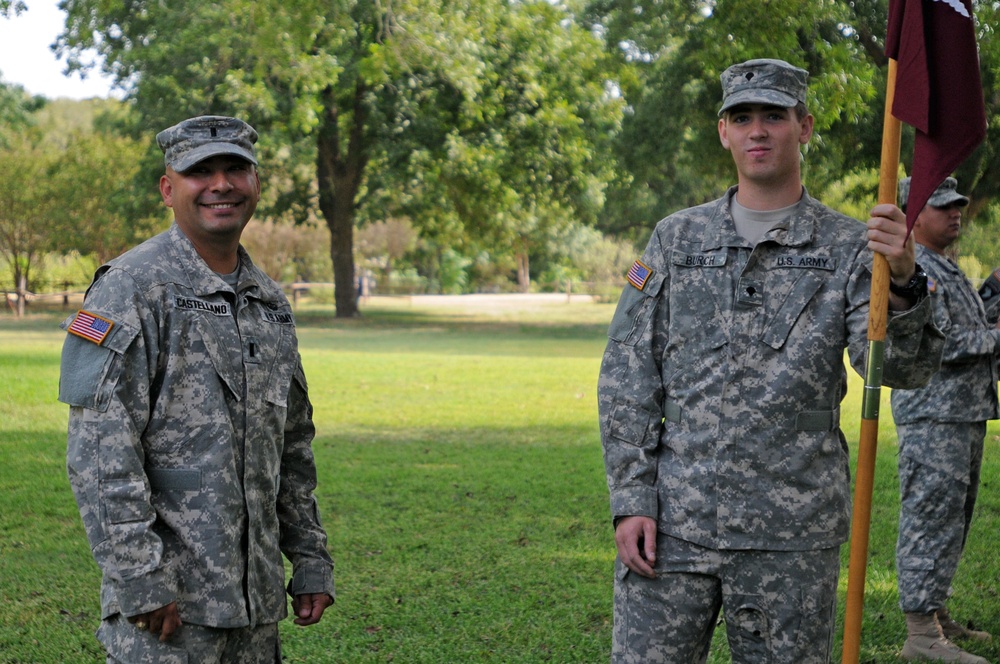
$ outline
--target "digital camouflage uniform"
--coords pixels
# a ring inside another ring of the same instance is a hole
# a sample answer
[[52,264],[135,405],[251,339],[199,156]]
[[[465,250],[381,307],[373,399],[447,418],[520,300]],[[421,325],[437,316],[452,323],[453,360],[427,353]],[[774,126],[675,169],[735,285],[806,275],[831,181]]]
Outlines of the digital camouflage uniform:
[[[282,552],[293,563],[289,593],[334,593],[332,564],[314,496],[316,473],[311,443],[315,430],[290,307],[280,288],[239,249],[240,275],[236,293],[206,265],[176,225],[100,268],[87,293],[82,312],[62,324],[69,333],[63,351],[59,399],[70,405],[68,472],[95,559],[102,571],[102,618],[142,614],[176,601],[182,622],[209,628],[244,628],[276,623],[287,615]],[[136,631],[137,637],[155,640],[154,636]]]
[[[852,365],[861,373],[866,355],[871,254],[866,247],[865,226],[824,206],[806,194],[789,220],[768,232],[754,248],[736,232],[729,205],[735,186],[721,199],[671,215],[658,224],[641,259],[632,270],[612,322],[599,380],[601,430],[613,518],[639,514],[656,519],[661,534],[700,548],[707,559],[739,552],[819,552],[779,566],[832,590],[810,610],[808,592],[772,594],[765,574],[756,579],[758,602],[799,602],[785,613],[819,612],[831,620],[838,572],[836,551],[849,535],[849,454],[839,423],[839,407],[848,386],[843,351],[847,347]],[[909,311],[890,314],[884,365],[884,384],[899,387],[922,386],[937,366],[942,338],[932,324],[929,302],[924,298]],[[770,641],[764,648],[786,653],[787,661],[827,661],[829,638],[795,649],[794,624],[750,628],[750,635]],[[753,623],[753,615],[736,625],[732,617],[751,604],[723,605],[731,635]],[[629,591],[629,581],[647,582],[619,567],[615,608]],[[632,633],[655,629],[655,625],[630,625]],[[699,571],[694,555],[685,563],[689,571]],[[660,652],[656,661],[685,661]],[[616,624],[616,645],[626,637]],[[618,661],[640,661],[639,657],[625,655]]]
[[892,414],[898,430],[901,507],[897,553],[898,582],[901,608],[905,613],[929,613],[943,607],[967,537],[978,490],[986,421],[998,418],[997,359],[1000,354],[1000,332],[990,324],[980,296],[955,263],[948,258],[918,244],[917,260],[929,276],[928,287],[936,324],[946,336],[941,367],[925,388],[893,391],[891,396]]

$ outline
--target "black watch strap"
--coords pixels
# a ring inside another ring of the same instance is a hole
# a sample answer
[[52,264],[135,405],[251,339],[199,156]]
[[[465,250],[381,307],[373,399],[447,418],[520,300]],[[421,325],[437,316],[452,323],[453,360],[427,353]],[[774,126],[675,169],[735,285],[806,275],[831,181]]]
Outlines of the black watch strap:
[[890,280],[889,288],[892,293],[898,296],[911,300],[916,300],[923,296],[927,293],[927,276],[919,264],[915,264],[915,272],[906,284],[901,286],[897,285]]

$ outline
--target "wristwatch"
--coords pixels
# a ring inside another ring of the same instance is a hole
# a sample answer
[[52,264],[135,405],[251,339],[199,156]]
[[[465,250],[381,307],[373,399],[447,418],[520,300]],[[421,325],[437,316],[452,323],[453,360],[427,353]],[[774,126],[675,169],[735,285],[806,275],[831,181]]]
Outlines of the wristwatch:
[[910,300],[916,300],[927,294],[927,275],[919,264],[915,264],[915,269],[914,273],[908,282],[904,285],[900,286],[896,284],[890,279],[889,288],[892,293],[903,298]]

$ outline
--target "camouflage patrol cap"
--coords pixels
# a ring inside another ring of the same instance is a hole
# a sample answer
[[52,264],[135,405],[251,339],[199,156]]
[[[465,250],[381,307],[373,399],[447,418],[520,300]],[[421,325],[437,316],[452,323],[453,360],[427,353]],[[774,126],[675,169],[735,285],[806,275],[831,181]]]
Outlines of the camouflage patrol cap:
[[178,172],[183,173],[199,162],[216,155],[235,155],[257,166],[253,146],[258,137],[257,132],[248,124],[239,119],[223,116],[197,116],[183,121],[156,134],[157,144],[164,153],[165,166],[171,167]]
[[805,103],[806,97],[808,72],[779,59],[755,59],[728,67],[720,76],[723,90],[723,104],[719,111],[719,116],[736,105],[753,103],[766,104],[789,108],[799,103]]
[[[928,199],[927,204],[937,208],[946,207],[956,203],[960,206],[967,206],[971,199],[957,192],[957,180],[952,177],[948,177],[935,190]],[[902,209],[906,207],[910,186],[911,178],[907,177],[900,180],[898,187],[899,191],[899,207]]]

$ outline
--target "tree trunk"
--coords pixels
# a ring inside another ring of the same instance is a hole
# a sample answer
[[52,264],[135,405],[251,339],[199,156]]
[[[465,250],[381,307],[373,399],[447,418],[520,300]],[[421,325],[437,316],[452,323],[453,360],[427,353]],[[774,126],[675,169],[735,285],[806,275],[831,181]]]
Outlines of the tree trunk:
[[353,101],[351,129],[345,156],[342,150],[339,123],[340,110],[332,88],[326,88],[322,95],[324,109],[317,140],[317,175],[319,194],[319,206],[331,233],[331,256],[333,264],[336,318],[355,317],[359,315],[353,247],[353,230],[355,218],[355,202],[367,161],[364,128],[366,113],[362,103],[364,88],[360,82],[356,87]]
[[517,253],[516,259],[517,263],[517,275],[519,290],[523,293],[529,292],[530,288],[530,278],[529,257],[527,251],[525,250]]
[[25,314],[25,306],[27,290],[27,278],[22,274],[18,279],[16,313],[16,317],[23,318]]
[[335,204],[330,212],[320,204],[331,233],[331,254],[334,275],[336,318],[355,317],[359,315],[357,292],[355,285],[355,267],[353,257],[353,215],[351,211],[345,211]]

